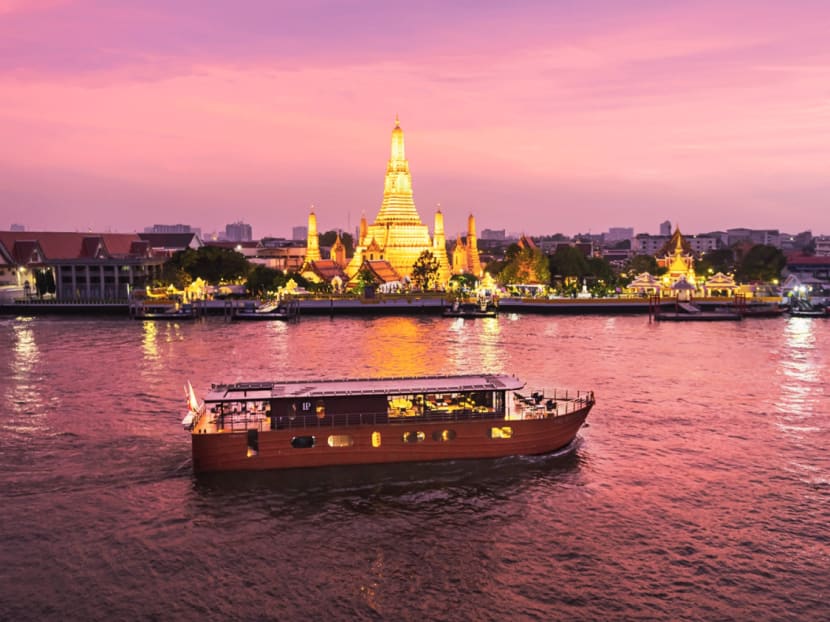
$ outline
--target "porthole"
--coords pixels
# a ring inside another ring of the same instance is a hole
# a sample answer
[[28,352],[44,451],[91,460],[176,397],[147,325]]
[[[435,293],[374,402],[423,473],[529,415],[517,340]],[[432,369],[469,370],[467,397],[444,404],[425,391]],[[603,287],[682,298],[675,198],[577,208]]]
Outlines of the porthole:
[[421,431],[411,431],[403,433],[403,443],[416,443],[423,442],[426,437],[425,433]]
[[437,430],[433,432],[432,436],[433,440],[438,441],[445,442],[454,440],[456,437],[456,433],[454,430],[446,429],[444,430]]
[[311,448],[315,446],[316,442],[315,436],[298,436],[296,437],[292,437],[291,442],[292,447],[297,448]]
[[371,443],[373,448],[377,448],[381,446],[381,433],[377,431],[373,432],[372,431],[371,439]]

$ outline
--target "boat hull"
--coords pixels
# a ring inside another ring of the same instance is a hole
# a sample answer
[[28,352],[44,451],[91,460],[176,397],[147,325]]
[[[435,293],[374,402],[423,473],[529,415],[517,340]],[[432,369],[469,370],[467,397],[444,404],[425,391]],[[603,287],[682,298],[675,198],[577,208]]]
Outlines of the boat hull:
[[[471,421],[413,422],[374,425],[330,426],[311,426],[258,432],[257,451],[251,452],[248,435],[239,433],[191,434],[194,472],[267,470],[331,466],[469,459],[496,458],[514,455],[539,455],[556,451],[572,443],[594,403],[590,403],[572,412],[548,418],[517,420],[493,419]],[[292,447],[292,439],[314,436],[314,447]],[[351,446],[329,447],[330,436],[349,439]],[[510,430],[509,438],[492,438],[494,428]],[[423,441],[405,442],[404,436],[422,433]],[[376,442],[380,434],[380,446],[373,446],[373,433]],[[449,433],[452,440],[440,440]]]

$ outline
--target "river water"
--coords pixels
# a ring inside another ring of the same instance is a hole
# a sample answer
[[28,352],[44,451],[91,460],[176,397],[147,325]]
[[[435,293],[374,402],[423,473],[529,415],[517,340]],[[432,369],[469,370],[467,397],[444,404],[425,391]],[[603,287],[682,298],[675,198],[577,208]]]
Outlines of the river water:
[[[147,322],[114,319],[0,318],[0,620],[830,620],[830,382],[830,321],[790,318],[710,323],[649,323],[644,316],[560,317],[506,315],[471,321],[421,317],[304,319],[297,323]],[[201,395],[211,382],[293,378],[472,372],[515,372],[533,387],[595,390],[598,402],[572,451],[561,456],[193,477],[188,434],[181,429],[186,379]]]

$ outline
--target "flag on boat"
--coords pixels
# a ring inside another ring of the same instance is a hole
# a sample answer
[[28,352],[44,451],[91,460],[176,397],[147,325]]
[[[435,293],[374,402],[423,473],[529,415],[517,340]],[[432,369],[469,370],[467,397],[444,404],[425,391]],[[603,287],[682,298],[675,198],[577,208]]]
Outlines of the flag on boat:
[[189,407],[192,412],[198,412],[200,407],[199,406],[198,400],[191,384],[188,379],[185,389],[186,399]]

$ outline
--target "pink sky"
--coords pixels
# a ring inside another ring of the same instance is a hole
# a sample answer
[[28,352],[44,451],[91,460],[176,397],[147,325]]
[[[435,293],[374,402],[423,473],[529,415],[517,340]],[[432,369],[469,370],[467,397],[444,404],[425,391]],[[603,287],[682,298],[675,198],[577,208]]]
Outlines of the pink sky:
[[463,229],[469,212],[476,215],[478,227],[536,234],[598,232],[623,225],[654,234],[667,218],[689,233],[743,226],[830,234],[830,4],[824,0],[700,2],[598,0],[381,2],[153,0],[142,1],[0,0],[0,229],[19,222],[30,229],[134,231],[155,223],[188,223],[209,233],[240,219],[253,225],[255,236],[288,236],[293,225],[303,225],[313,203],[321,230],[355,227],[362,211],[372,221],[380,206],[390,135],[396,112],[405,132],[417,208],[428,225],[440,202],[450,236]]

